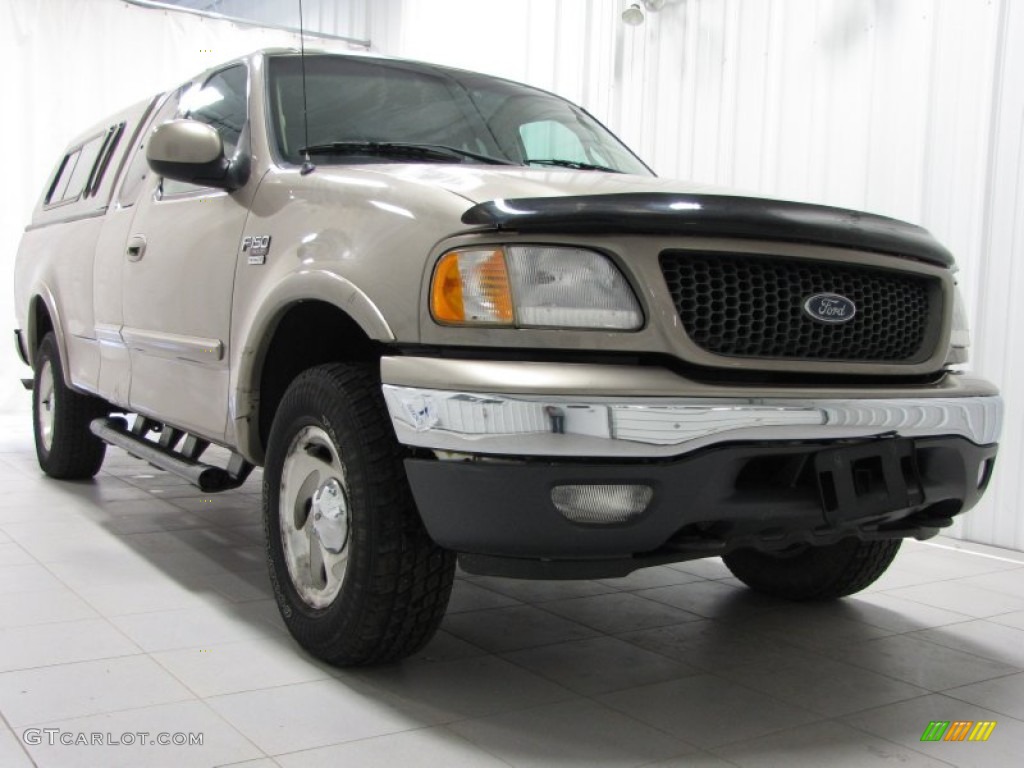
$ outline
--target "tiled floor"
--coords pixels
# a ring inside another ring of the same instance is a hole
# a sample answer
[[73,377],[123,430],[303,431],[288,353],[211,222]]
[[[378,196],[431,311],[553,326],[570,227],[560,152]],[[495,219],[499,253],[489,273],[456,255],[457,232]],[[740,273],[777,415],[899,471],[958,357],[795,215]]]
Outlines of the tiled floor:
[[[1009,766],[1024,756],[1024,555],[938,540],[937,544],[907,543],[891,571],[861,596],[826,605],[791,605],[763,599],[742,588],[717,559],[646,570],[624,579],[558,583],[459,576],[444,629],[426,650],[401,665],[353,671],[334,670],[302,654],[286,633],[267,588],[259,521],[258,477],[236,492],[209,497],[115,450],[95,483],[59,483],[42,478],[36,466],[26,416],[0,419],[0,767],[29,766],[389,766],[662,766]],[[931,720],[995,720],[998,724],[987,743],[921,742],[922,732]],[[153,745],[159,734],[202,733],[203,745]],[[89,741],[94,733],[102,743],[61,744],[60,739]]]

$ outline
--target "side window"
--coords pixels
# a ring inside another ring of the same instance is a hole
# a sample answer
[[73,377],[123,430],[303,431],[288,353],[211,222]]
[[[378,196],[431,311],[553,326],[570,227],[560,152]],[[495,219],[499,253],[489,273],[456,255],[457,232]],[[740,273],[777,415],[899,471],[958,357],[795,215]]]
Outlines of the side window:
[[142,135],[136,147],[131,161],[124,174],[124,178],[118,196],[118,206],[123,207],[130,207],[136,202],[143,183],[151,172],[145,156],[145,147],[149,136],[153,129],[163,123],[174,118],[177,111],[181,95],[181,90],[169,95],[158,112]]
[[101,149],[107,138],[107,134],[102,134],[91,139],[65,156],[45,199],[45,204],[51,206],[76,200],[80,197],[92,173]]
[[48,192],[45,199],[45,204],[52,205],[59,203],[62,199],[80,155],[80,150],[76,150],[63,158]]
[[107,169],[121,139],[126,125],[123,121],[109,128],[103,141],[98,160],[87,184],[84,195],[88,197],[96,195],[102,183]]
[[215,74],[208,79],[201,89],[190,93],[183,99],[182,108],[185,117],[208,124],[215,128],[221,136],[225,149],[225,153],[229,158],[236,149],[240,135],[247,120],[247,69],[242,65],[236,65]]
[[[225,154],[229,158],[234,154],[247,119],[247,69],[242,65],[236,65],[212,75],[200,88],[189,91],[182,97],[179,114],[183,117],[205,123],[215,128],[222,138]],[[164,178],[162,182],[162,195],[171,196],[194,191],[203,187]]]
[[560,122],[545,120],[521,125],[519,131],[528,159],[559,159],[577,162],[587,162],[588,158],[584,147],[576,133]]

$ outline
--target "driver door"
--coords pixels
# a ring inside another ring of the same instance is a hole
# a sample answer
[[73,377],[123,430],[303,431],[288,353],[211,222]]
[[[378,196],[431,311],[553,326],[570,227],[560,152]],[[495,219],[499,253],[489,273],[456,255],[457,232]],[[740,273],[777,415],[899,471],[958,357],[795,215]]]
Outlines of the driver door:
[[[149,172],[139,199],[124,254],[122,335],[129,350],[131,374],[129,398],[131,409],[211,439],[224,438],[228,407],[228,351],[232,292],[237,254],[256,181],[252,178],[241,188],[232,192],[173,181]],[[221,135],[228,158],[239,148],[247,153],[248,77],[247,67],[238,63],[216,73],[183,95],[176,114],[212,125]]]

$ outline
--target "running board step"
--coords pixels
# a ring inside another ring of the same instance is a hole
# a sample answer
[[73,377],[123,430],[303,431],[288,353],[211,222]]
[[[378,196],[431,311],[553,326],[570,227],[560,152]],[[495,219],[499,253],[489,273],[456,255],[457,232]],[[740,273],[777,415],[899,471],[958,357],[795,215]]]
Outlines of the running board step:
[[[118,417],[108,417],[94,419],[90,425],[91,432],[106,443],[121,448],[136,457],[186,480],[205,492],[212,493],[230,490],[242,486],[254,467],[238,454],[233,453],[228,469],[215,466],[198,461],[197,451],[189,449],[188,441],[195,439],[190,437],[186,440],[185,453],[174,450],[173,444],[178,441],[163,439],[160,444],[146,439],[145,435],[155,423],[149,421],[143,429],[136,431],[130,430],[125,419]],[[175,436],[179,439],[182,433],[174,431]]]

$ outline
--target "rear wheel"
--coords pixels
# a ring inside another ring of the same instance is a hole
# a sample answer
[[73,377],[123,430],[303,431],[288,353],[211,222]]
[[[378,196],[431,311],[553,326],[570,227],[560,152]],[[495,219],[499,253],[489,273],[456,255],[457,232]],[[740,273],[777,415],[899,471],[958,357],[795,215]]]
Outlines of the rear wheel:
[[55,335],[51,331],[43,339],[36,353],[33,386],[33,415],[36,452],[39,465],[47,475],[60,479],[84,479],[93,477],[102,465],[106,448],[105,444],[91,433],[89,427],[91,420],[109,413],[109,405],[100,399],[74,391],[65,385],[63,371]]
[[444,616],[454,577],[455,556],[435,544],[427,535],[414,504],[402,462],[402,450],[395,439],[377,379],[369,365],[330,364],[305,371],[288,387],[272,425],[264,475],[264,522],[273,590],[286,626],[301,645],[312,654],[338,666],[384,662],[403,658],[427,644]]
[[801,545],[790,551],[779,553],[768,553],[747,549],[738,550],[723,556],[723,561],[737,578],[756,591],[780,598],[799,601],[835,599],[855,593],[867,587],[882,575],[892,562],[900,548],[902,541],[898,539],[864,542],[850,537],[831,545],[819,546]]

